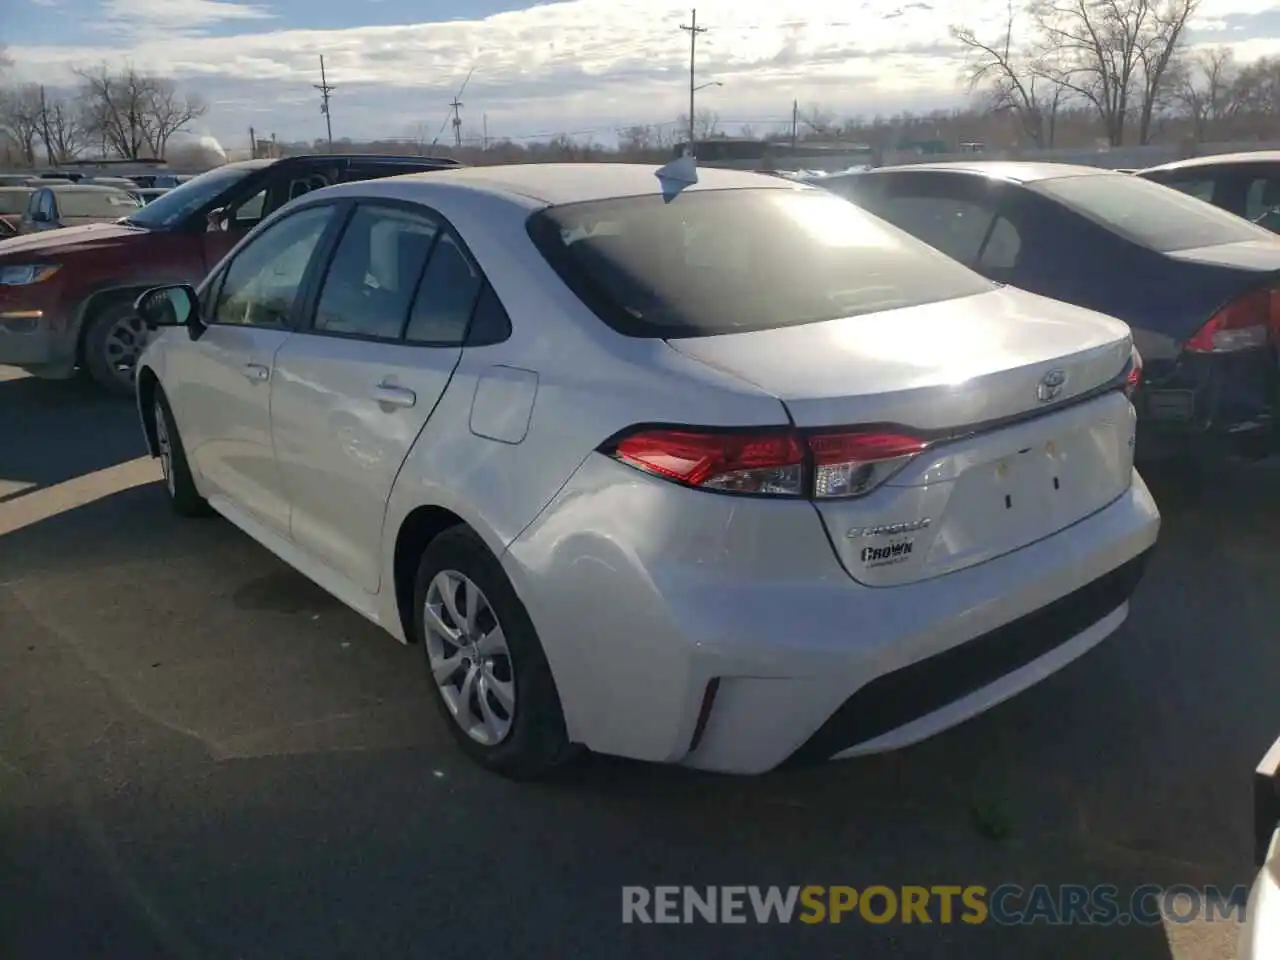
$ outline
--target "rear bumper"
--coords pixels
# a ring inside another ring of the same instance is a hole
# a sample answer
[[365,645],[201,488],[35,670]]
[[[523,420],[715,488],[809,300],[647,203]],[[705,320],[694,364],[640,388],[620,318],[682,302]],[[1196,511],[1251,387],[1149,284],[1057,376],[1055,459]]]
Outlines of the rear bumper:
[[1277,402],[1280,398],[1280,377],[1274,353],[1269,347],[1229,354],[1184,355],[1173,368],[1156,383],[1145,384],[1134,400],[1138,418],[1136,458],[1145,462],[1162,459],[1187,457],[1199,459],[1261,458],[1275,451]]
[[1158,538],[1159,512],[1139,475],[1119,498],[1090,517],[1017,551],[939,577],[895,587],[867,587],[852,580],[840,566],[812,505],[716,496],[637,476],[634,470],[601,458],[591,458],[542,515],[513,544],[502,560],[546,648],[572,738],[597,751],[724,772],[759,774],[792,757],[823,757],[899,747],[962,721],[1042,679],[1104,639],[1121,624],[1145,554]]

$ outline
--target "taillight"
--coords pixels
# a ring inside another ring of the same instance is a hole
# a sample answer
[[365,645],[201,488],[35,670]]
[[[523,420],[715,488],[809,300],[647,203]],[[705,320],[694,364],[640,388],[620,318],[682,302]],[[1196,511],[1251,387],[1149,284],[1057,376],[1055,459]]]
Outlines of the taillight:
[[1132,399],[1140,387],[1143,369],[1141,356],[1136,347],[1131,347],[1131,364],[1125,379],[1124,390],[1126,396]]
[[644,430],[625,437],[614,445],[612,452],[616,459],[649,472],[696,487],[734,492],[800,496],[803,492],[805,450],[798,436],[789,432],[753,433],[661,430]]
[[1231,352],[1264,346],[1268,343],[1271,332],[1280,321],[1275,314],[1279,303],[1274,290],[1264,289],[1250,292],[1222,308],[1186,342],[1185,347],[1188,351],[1200,353],[1216,353]]
[[911,459],[926,448],[927,443],[920,438],[898,433],[872,432],[849,432],[812,435],[807,438],[813,455],[814,469],[813,497],[820,498],[862,495],[877,487],[900,469]]
[[879,486],[929,445],[925,439],[894,431],[862,430],[809,434],[788,430],[754,432],[705,430],[641,429],[613,442],[603,450],[621,462],[650,473],[694,487],[720,491],[794,497],[832,498],[864,495]]

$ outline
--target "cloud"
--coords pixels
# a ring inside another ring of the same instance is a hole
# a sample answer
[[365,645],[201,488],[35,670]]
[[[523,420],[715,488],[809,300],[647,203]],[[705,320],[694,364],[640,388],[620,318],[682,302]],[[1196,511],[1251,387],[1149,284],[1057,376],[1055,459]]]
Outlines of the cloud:
[[[688,7],[664,0],[561,0],[478,19],[327,30],[292,29],[264,3],[238,3],[227,0],[104,0],[106,15],[122,34],[113,43],[91,46],[16,46],[10,51],[22,76],[52,84],[70,82],[69,66],[127,57],[139,66],[172,76],[212,102],[207,124],[224,141],[251,123],[287,138],[316,136],[322,128],[316,91],[319,55],[324,55],[330,83],[337,87],[333,103],[334,134],[401,136],[426,128],[430,139],[469,69],[475,73],[464,96],[464,123],[477,131],[483,114],[493,136],[615,127],[640,122],[670,121],[687,109],[689,36],[678,27],[688,19]],[[948,39],[948,24],[960,22],[992,36],[1001,29],[1006,4],[993,0],[949,0],[945,5],[921,0],[814,0],[799,7],[770,0],[700,0],[697,58],[698,82],[718,80],[724,84],[699,94],[699,104],[718,111],[727,122],[788,120],[793,99],[847,114],[949,107],[964,98],[958,81],[963,53]],[[1244,22],[1254,28],[1223,40],[1258,43],[1270,0],[1204,0],[1195,26],[1208,38]]]

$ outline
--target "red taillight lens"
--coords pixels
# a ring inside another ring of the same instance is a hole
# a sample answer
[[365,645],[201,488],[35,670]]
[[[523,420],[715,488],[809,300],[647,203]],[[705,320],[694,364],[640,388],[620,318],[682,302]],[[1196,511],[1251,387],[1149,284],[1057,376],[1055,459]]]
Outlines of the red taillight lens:
[[617,442],[612,452],[616,459],[652,473],[693,486],[737,492],[800,496],[803,492],[805,450],[798,436],[788,432],[754,434],[664,430],[645,430],[630,435]]
[[1142,357],[1135,346],[1131,351],[1131,365],[1125,379],[1124,389],[1125,395],[1132,400],[1140,386],[1142,375]]
[[1269,335],[1278,323],[1275,310],[1277,303],[1274,290],[1265,289],[1251,292],[1225,306],[1185,343],[1187,351],[1199,353],[1216,353],[1231,352],[1264,346],[1269,342]]
[[791,431],[754,433],[693,430],[641,429],[615,442],[606,451],[617,460],[656,475],[695,487],[731,492],[821,498],[863,495],[881,484],[928,445],[926,440],[898,432],[854,431],[804,435]]

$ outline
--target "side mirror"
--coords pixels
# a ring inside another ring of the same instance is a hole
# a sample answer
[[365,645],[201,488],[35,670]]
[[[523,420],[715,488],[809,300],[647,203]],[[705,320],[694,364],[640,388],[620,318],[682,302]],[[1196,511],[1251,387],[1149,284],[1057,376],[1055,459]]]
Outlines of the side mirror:
[[230,211],[226,208],[219,208],[209,212],[207,216],[207,232],[224,232],[229,229]]
[[176,284],[148,289],[135,300],[135,310],[150,329],[169,327],[184,327],[198,323],[199,302],[196,292],[189,284]]

